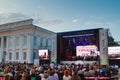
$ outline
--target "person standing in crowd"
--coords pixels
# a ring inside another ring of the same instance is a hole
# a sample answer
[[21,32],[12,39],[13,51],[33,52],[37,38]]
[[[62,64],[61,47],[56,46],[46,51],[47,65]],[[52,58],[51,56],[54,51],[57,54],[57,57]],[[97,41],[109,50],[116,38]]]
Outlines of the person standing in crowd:
[[49,77],[48,76],[47,80],[58,80],[57,76],[54,75],[54,71],[51,71]]
[[71,80],[71,75],[70,75],[68,70],[67,69],[64,71],[63,80]]
[[89,67],[86,67],[86,69],[84,73],[84,76],[91,76],[91,73],[89,71]]
[[70,55],[69,50],[67,50],[65,55],[65,59],[68,60],[70,59]]
[[14,76],[14,80],[20,80],[22,76],[21,76],[19,71],[16,71],[15,75]]
[[90,72],[91,76],[94,76],[95,74],[95,69],[94,71],[92,66],[90,66],[89,74]]
[[28,76],[28,74],[24,71],[22,74],[22,76],[20,80],[27,80]]
[[59,80],[63,80],[63,74],[64,76],[63,71],[61,68],[58,73],[59,79]]
[[72,76],[71,80],[81,80],[80,76],[79,76],[77,71],[75,70]]
[[44,75],[41,80],[47,80],[47,79],[49,75],[47,70],[44,70]]

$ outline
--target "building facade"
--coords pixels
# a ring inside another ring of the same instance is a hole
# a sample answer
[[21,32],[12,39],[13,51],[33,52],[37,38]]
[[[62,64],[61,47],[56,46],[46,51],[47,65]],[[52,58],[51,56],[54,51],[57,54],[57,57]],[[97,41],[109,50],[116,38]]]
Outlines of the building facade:
[[55,61],[56,62],[57,51],[55,50],[57,50],[56,41],[56,34],[53,32],[42,28],[32,24],[33,20],[31,19],[27,19],[29,20],[26,20],[10,23],[0,25],[0,62],[17,62],[24,63],[22,62],[33,63],[34,61],[34,59],[38,59],[39,57],[38,50],[44,49],[48,49],[50,51],[51,61]]

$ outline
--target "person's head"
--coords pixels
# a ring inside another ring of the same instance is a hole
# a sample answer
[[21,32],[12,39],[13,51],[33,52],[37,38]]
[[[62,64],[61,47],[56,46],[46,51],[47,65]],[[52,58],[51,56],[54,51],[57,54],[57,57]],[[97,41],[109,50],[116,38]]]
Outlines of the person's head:
[[20,74],[19,70],[18,72],[17,70],[14,76],[15,79],[17,79],[17,78]]
[[76,72],[75,70],[73,75],[77,75],[77,70]]
[[69,72],[70,71],[66,70],[65,69],[64,74],[66,77],[69,76]]
[[27,77],[27,73],[25,72],[22,73],[22,78],[26,79]]
[[74,71],[73,76],[72,74],[72,79],[70,80],[81,80],[79,76],[77,71]]
[[53,76],[54,75],[54,71],[52,69],[50,72],[50,76]]
[[35,73],[35,69],[31,69],[30,71],[30,75],[34,74]]
[[4,69],[3,73],[5,74],[9,71],[7,69]]
[[46,79],[49,75],[47,70],[45,70],[44,73],[44,78]]

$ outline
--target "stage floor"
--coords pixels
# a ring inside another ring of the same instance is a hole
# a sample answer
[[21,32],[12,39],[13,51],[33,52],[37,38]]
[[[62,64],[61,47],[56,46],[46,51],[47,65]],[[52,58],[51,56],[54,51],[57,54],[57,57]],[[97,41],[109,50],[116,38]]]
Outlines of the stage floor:
[[72,63],[77,64],[93,64],[97,61],[86,61],[79,60],[75,61],[62,61],[59,63],[66,64],[74,64]]

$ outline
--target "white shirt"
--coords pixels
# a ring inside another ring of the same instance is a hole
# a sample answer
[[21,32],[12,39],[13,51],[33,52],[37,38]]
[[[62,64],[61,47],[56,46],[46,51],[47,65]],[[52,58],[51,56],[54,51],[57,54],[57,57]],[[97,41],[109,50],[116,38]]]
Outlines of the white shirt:
[[71,80],[71,76],[69,75],[68,77],[64,76],[63,75],[63,80]]

